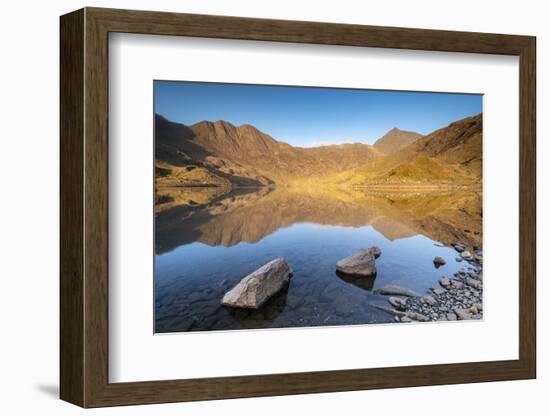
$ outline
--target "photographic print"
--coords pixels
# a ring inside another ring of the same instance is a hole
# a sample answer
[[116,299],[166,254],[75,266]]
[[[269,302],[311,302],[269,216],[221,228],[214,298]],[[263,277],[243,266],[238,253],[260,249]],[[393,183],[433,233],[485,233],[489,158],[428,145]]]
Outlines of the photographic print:
[[483,319],[482,174],[482,95],[474,94],[172,81],[154,81],[155,212],[154,333],[328,326],[476,320]]

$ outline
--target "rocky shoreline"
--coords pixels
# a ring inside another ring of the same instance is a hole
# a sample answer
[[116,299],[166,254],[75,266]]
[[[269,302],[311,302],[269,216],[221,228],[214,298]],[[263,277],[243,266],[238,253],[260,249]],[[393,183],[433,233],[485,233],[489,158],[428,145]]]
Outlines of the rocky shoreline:
[[[439,287],[431,288],[427,293],[420,295],[407,288],[392,284],[385,285],[373,292],[388,303],[370,302],[371,306],[394,316],[395,322],[412,322],[478,320],[483,318],[483,255],[480,247],[467,247],[462,244],[452,244],[457,253],[456,261],[465,265],[450,277],[442,276],[439,280]],[[279,258],[269,262],[244,278],[224,296],[220,303],[226,307],[257,310],[270,298],[280,291],[289,281],[293,271],[285,259]],[[379,247],[363,248],[336,263],[336,273],[367,279],[376,276],[376,260],[382,253]],[[437,269],[445,265],[446,261],[440,257],[435,257],[432,262]]]
[[[418,295],[407,289],[392,285],[388,285],[378,289],[376,293],[383,296],[389,296],[387,300],[388,304],[371,303],[373,306],[393,315],[396,322],[416,322],[470,320],[478,320],[483,318],[483,255],[480,247],[473,247],[469,249],[460,243],[453,245],[458,254],[456,261],[463,262],[465,266],[450,277],[444,276],[439,280],[440,287],[431,288],[429,292],[423,295]],[[440,261],[433,261],[437,265]]]

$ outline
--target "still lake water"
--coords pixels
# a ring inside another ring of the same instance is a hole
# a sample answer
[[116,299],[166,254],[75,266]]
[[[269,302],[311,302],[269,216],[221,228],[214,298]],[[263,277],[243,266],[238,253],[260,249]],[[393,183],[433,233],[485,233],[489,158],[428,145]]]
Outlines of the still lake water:
[[[359,191],[318,192],[293,192],[286,190],[249,190],[217,196],[214,190],[170,190],[170,202],[157,206],[155,274],[155,333],[173,332],[362,324],[395,322],[392,316],[373,307],[371,303],[385,304],[386,297],[376,295],[373,291],[386,284],[396,284],[421,294],[438,285],[438,280],[468,266],[456,260],[457,254],[449,244],[459,242],[470,246],[481,245],[481,196],[476,192],[371,194]],[[220,304],[223,295],[244,277],[269,261],[284,256],[294,271],[288,286],[255,312],[228,308]],[[335,263],[359,249],[376,245],[382,249],[382,255],[376,262],[378,272],[375,278],[352,279],[338,276],[335,270]],[[436,255],[444,258],[447,264],[439,268],[434,267],[433,260]]]

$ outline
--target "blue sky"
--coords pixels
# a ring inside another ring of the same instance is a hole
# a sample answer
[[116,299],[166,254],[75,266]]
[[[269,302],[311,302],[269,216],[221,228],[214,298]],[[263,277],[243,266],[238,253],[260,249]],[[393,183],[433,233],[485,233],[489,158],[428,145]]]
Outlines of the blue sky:
[[224,120],[236,125],[250,124],[274,138],[294,145],[303,147],[353,142],[372,143],[393,127],[425,134],[447,125],[456,120],[480,113],[482,109],[482,95],[364,90],[292,87],[192,82],[154,81],[155,111],[170,120],[189,125],[205,120],[213,121]]

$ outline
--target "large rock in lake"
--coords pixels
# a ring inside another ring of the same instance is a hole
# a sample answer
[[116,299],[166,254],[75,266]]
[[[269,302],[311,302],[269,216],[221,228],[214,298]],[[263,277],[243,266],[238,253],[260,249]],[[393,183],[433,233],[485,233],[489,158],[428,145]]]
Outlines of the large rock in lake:
[[221,302],[222,305],[239,308],[252,309],[258,309],[271,297],[282,289],[289,280],[292,271],[286,260],[282,258],[277,258],[264,265],[257,270],[242,279],[238,284],[225,294]]
[[377,269],[376,271],[375,259],[380,256],[381,250],[377,247],[372,247],[367,249],[362,249],[352,254],[352,255],[341,260],[336,263],[336,268],[338,272],[348,275],[367,277],[376,275]]

